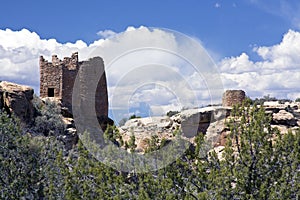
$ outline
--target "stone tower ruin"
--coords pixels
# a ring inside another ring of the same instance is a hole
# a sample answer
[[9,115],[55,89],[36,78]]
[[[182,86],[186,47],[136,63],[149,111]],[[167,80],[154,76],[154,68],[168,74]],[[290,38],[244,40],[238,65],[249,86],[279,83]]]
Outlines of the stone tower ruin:
[[[89,65],[94,64],[91,60],[79,62],[78,57],[78,52],[71,54],[71,57],[65,57],[62,61],[55,55],[52,56],[52,62],[49,62],[42,57],[44,56],[40,56],[40,97],[43,98],[48,97],[57,99],[61,101],[62,107],[67,110],[63,112],[68,115],[72,115],[72,93],[75,80],[78,73],[82,67]],[[96,92],[95,97],[95,108],[97,117],[102,118],[107,118],[108,114],[108,101],[107,86],[106,77],[104,69],[104,64],[102,58],[99,57],[97,60],[101,60],[93,67],[100,67],[104,72],[98,83]]]
[[244,100],[246,96],[244,91],[242,90],[226,90],[224,94],[223,95],[222,101],[222,105],[226,107],[227,106],[231,106],[239,104],[243,104],[242,103]]

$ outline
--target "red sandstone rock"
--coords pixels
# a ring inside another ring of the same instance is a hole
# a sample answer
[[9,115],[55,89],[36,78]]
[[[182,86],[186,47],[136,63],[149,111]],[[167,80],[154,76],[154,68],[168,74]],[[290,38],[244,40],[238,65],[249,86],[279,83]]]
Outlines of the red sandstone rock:
[[0,82],[0,109],[5,109],[9,114],[12,113],[21,120],[21,122],[28,124],[28,123],[33,122],[32,121],[34,114],[34,109],[31,101],[33,98],[34,90],[31,88],[27,86],[19,85],[14,83],[3,81],[4,82]]

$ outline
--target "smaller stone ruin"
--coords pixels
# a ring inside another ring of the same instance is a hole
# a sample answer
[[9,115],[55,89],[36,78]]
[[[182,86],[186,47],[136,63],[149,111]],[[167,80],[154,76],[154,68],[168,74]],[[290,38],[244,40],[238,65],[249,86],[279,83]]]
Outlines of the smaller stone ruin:
[[234,105],[241,104],[245,100],[246,96],[244,91],[242,90],[227,90],[223,95],[222,102],[222,106],[226,107],[228,106],[230,107]]

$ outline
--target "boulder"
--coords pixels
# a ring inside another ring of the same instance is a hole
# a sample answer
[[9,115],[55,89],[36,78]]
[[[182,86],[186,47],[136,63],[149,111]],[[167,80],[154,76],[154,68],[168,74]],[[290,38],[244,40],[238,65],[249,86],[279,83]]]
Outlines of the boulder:
[[0,82],[0,109],[5,109],[8,113],[9,114],[13,114],[20,119],[21,122],[27,124],[31,123],[33,119],[34,114],[34,110],[32,102],[34,91],[33,89],[27,86],[19,85],[14,83],[3,81],[4,82]]
[[146,130],[152,128],[153,130],[158,129],[168,129],[172,127],[173,121],[167,116],[163,116],[161,117],[153,117],[139,118],[131,119],[126,122],[124,126],[121,127],[122,129],[127,130],[131,128],[133,128],[135,129],[139,127],[139,129],[144,129]]
[[296,110],[294,110],[293,113],[294,117],[298,119],[300,119],[300,110],[298,109]]
[[181,112],[170,117],[166,116],[162,116],[130,119],[126,122],[124,126],[119,127],[119,130],[122,136],[124,141],[128,141],[132,133],[134,133],[136,139],[136,143],[140,152],[147,147],[145,141],[150,140],[153,135],[158,136],[159,141],[163,138],[167,140],[171,140],[175,139],[174,133],[177,131],[183,132],[182,133],[183,138],[191,142],[193,142],[194,137],[200,132],[206,134],[208,143],[207,145],[211,148],[213,148],[219,140],[220,135],[224,131],[225,123],[225,118],[229,116],[231,108],[227,107],[205,107],[207,108],[195,109],[191,109],[185,110]]
[[[157,136],[160,141],[163,138],[169,141],[176,140],[175,132],[182,132],[183,139],[193,143],[196,135],[200,132],[204,133],[206,138],[205,149],[209,150],[213,149],[217,152],[218,156],[222,154],[225,145],[230,131],[228,127],[226,127],[226,121],[230,120],[229,116],[232,109],[232,107],[213,106],[202,108],[184,110],[170,117],[165,116],[163,117],[152,117],[131,119],[126,122],[124,126],[119,127],[120,134],[122,135],[124,141],[128,141],[132,133],[134,133],[138,152],[142,152],[146,149],[148,144],[147,142],[153,135]],[[265,103],[264,107],[268,116],[272,117],[272,122],[271,124],[273,128],[277,127],[282,134],[287,133],[290,129],[294,134],[300,126],[300,112],[298,104]]]
[[224,160],[223,154],[224,152],[225,146],[218,146],[213,149],[216,153],[219,160]]
[[281,102],[278,101],[267,101],[263,103],[263,106],[266,107],[279,108],[285,105],[279,103]]
[[[180,112],[182,113],[177,114],[173,117],[175,121],[180,121],[183,134],[185,136],[189,138],[196,136],[199,132],[206,134],[210,124],[218,121],[222,121],[224,119],[228,116],[229,116],[230,112],[231,109],[222,107],[204,107],[206,108],[196,109],[191,109]],[[222,129],[223,125],[218,124],[218,128],[217,129]],[[213,131],[211,131],[211,133],[216,133]]]
[[295,126],[297,125],[297,121],[292,113],[288,112],[285,110],[281,110],[277,113],[273,113],[273,118],[272,120],[273,124],[283,125],[290,126]]
[[75,126],[73,118],[67,118],[63,117],[62,120],[64,124],[64,128],[66,129],[70,128],[74,128]]
[[272,128],[277,128],[281,134],[285,134],[288,133],[289,129],[287,126],[283,125],[271,125]]
[[63,135],[59,135],[58,138],[60,140],[64,143],[66,150],[70,150],[72,149],[74,145],[76,145],[79,139],[78,137],[77,130],[74,128],[69,128],[65,129],[65,130]]

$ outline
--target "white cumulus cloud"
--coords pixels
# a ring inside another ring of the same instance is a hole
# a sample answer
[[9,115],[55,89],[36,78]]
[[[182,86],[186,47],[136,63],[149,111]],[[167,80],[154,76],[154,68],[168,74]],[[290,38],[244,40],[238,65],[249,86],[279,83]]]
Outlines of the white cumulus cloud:
[[[119,119],[129,112],[129,106],[147,104],[155,115],[165,114],[169,109],[178,110],[184,107],[202,106],[211,103],[217,103],[221,101],[219,94],[222,88],[217,84],[221,76],[225,89],[244,89],[250,97],[258,97],[269,94],[281,98],[295,98],[300,97],[300,32],[290,30],[284,35],[281,42],[272,46],[256,46],[253,50],[262,58],[258,61],[253,61],[247,53],[222,59],[218,64],[218,70],[214,70],[213,63],[207,54],[205,49],[199,46],[199,41],[193,39],[185,41],[183,36],[163,29],[153,29],[142,26],[138,28],[128,27],[122,34],[107,30],[98,33],[102,38],[88,45],[82,39],[72,43],[60,43],[53,39],[42,39],[37,33],[24,29],[17,31],[8,29],[0,30],[0,80],[6,80],[28,85],[33,87],[38,94],[39,84],[39,56],[42,55],[50,61],[52,54],[57,54],[59,58],[69,56],[74,52],[79,52],[79,60],[85,60],[94,56],[100,56],[104,59],[107,75],[110,106],[113,111],[119,110],[121,114],[116,114]],[[210,102],[215,97],[218,102]]]
[[267,46],[255,47],[253,50],[261,57],[261,61],[253,62],[245,52],[236,57],[224,58],[219,64],[221,71],[223,83],[225,88],[238,88],[245,89],[250,96],[254,97],[258,97],[269,94],[279,98],[290,98],[295,99],[300,93],[300,88],[299,84],[300,78],[300,32],[289,30],[283,37],[281,42],[272,46]]
[[[43,39],[36,33],[25,29],[19,31],[15,31],[8,29],[4,30],[0,30],[0,65],[1,69],[0,80],[6,80],[28,85],[34,88],[36,93],[38,93],[39,83],[39,58],[42,54],[47,60],[51,60],[51,55],[56,54],[61,60],[64,57],[69,56],[74,52],[79,52],[79,60],[85,60],[94,56],[101,56],[104,60],[106,67],[109,89],[109,98],[112,109],[128,109],[129,103],[138,104],[142,99],[136,98],[139,96],[145,98],[146,103],[150,104],[150,108],[154,109],[152,113],[159,114],[159,110],[162,112],[169,108],[179,109],[183,106],[197,106],[197,98],[202,98],[203,101],[210,103],[210,99],[211,95],[207,91],[209,87],[213,87],[215,82],[203,81],[209,76],[213,63],[209,58],[205,50],[193,39],[184,41],[184,36],[167,30],[151,28],[141,26],[140,28],[129,27],[122,33],[117,34],[113,31],[105,30],[98,33],[102,38],[89,45],[81,40],[71,43],[58,43],[55,38]],[[151,91],[145,88],[154,83],[159,84]],[[196,77],[204,84],[200,86],[196,79],[195,72],[203,75]],[[139,88],[145,89],[138,92],[136,92]],[[162,95],[157,99],[158,93]],[[157,92],[159,91],[171,91],[169,92]],[[161,109],[157,108],[161,105]]]
[[[38,93],[39,83],[39,58],[42,54],[46,59],[50,59],[52,54],[57,54],[61,57],[70,56],[72,52],[79,51],[87,49],[87,44],[80,40],[79,40],[74,43],[69,43],[63,44],[59,43],[54,39],[41,39],[39,35],[26,29],[23,29],[19,31],[15,31],[8,29],[4,30],[0,30],[0,80],[7,80],[12,81],[23,84],[26,84],[34,88],[36,93]],[[87,54],[82,53],[82,58]]]
[[96,34],[102,37],[103,38],[110,38],[116,35],[117,33],[111,30],[103,30],[105,31],[100,31]]

